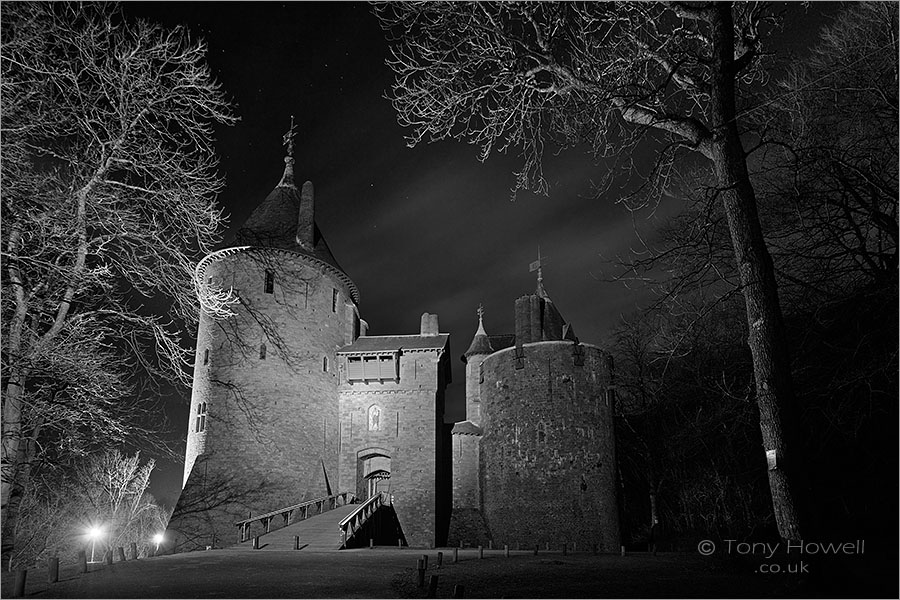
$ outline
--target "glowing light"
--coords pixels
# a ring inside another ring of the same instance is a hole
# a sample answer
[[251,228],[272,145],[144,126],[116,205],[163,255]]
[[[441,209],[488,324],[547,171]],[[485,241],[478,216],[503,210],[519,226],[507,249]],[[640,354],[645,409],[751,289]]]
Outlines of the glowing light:
[[161,544],[164,540],[164,534],[160,533],[154,536],[153,540],[157,545]]
[[88,529],[87,534],[89,539],[95,540],[103,535],[103,530],[101,527],[93,526]]

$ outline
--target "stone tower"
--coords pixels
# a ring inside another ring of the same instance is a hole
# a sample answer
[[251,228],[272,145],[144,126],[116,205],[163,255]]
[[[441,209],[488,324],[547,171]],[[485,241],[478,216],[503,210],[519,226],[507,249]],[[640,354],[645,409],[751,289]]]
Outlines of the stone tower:
[[199,285],[232,291],[240,301],[232,306],[233,316],[219,320],[202,313],[199,327],[187,442],[183,490],[169,527],[177,535],[181,548],[228,545],[236,541],[234,522],[256,513],[328,495],[337,485],[340,437],[336,351],[354,341],[360,335],[357,288],[335,260],[315,222],[314,186],[307,181],[300,191],[294,183],[293,158],[286,157],[283,178],[240,228],[232,246],[209,254],[196,268]]
[[362,337],[339,351],[341,436],[340,441],[340,486],[342,490],[355,492],[358,498],[366,498],[377,492],[389,493],[407,545],[419,546],[443,545],[446,541],[450,515],[450,505],[448,441],[444,435],[445,386],[451,381],[449,334],[439,332],[438,315],[424,313],[421,318],[419,334]]
[[454,469],[454,493],[450,542],[483,543],[486,536],[496,544],[576,543],[583,548],[595,543],[604,551],[616,551],[619,541],[613,420],[614,395],[611,356],[596,346],[581,343],[545,291],[539,268],[536,292],[521,297],[515,301],[515,335],[487,335],[479,313],[479,327],[465,356],[467,379],[467,419],[453,427]]

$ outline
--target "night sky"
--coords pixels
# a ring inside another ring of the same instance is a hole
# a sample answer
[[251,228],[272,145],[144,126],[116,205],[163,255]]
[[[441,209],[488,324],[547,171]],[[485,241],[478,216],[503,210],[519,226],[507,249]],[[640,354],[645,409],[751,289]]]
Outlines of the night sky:
[[[551,188],[549,198],[520,192],[515,202],[510,201],[517,156],[494,155],[484,165],[477,160],[477,148],[461,142],[443,142],[410,149],[385,94],[393,78],[385,64],[387,44],[369,5],[353,3],[223,3],[125,3],[124,13],[170,26],[184,24],[208,43],[208,62],[242,119],[236,126],[218,129],[216,145],[227,184],[218,200],[230,216],[230,229],[239,226],[279,181],[284,166],[282,139],[294,114],[297,131],[294,154],[296,181],[313,181],[316,194],[316,221],[336,258],[361,291],[360,311],[372,335],[417,334],[422,312],[438,313],[441,332],[450,332],[454,382],[449,386],[448,422],[463,419],[464,366],[458,357],[467,349],[477,326],[476,308],[484,304],[486,331],[491,334],[514,332],[513,303],[518,296],[535,291],[535,275],[528,270],[538,251],[551,258],[543,273],[546,291],[583,342],[604,345],[621,317],[652,301],[649,292],[602,281],[611,274],[610,260],[639,246],[630,212],[616,202],[622,194],[615,186],[602,198],[594,199],[590,182],[603,176],[608,168],[575,150],[553,158],[544,167]],[[159,461],[150,489],[161,502],[173,505],[180,491],[182,464]],[[183,450],[190,392],[169,401],[167,438]],[[789,20],[795,52],[807,45],[821,21],[822,4],[803,14]],[[674,208],[663,205],[655,214],[639,215],[638,226],[648,237]]]

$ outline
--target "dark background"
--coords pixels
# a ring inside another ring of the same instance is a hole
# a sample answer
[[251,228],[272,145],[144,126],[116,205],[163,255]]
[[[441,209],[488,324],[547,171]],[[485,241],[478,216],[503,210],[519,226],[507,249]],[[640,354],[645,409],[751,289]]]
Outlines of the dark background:
[[[656,211],[633,215],[617,202],[631,183],[624,180],[596,199],[590,184],[605,175],[609,165],[595,164],[581,152],[571,151],[549,159],[544,170],[551,187],[549,198],[522,192],[510,202],[518,158],[494,154],[485,165],[477,161],[477,148],[458,142],[441,142],[409,150],[386,95],[393,78],[384,63],[389,47],[369,5],[345,2],[248,3],[130,2],[123,5],[127,17],[149,19],[167,26],[184,25],[208,43],[208,60],[214,75],[234,102],[239,124],[217,130],[216,143],[227,185],[218,200],[229,216],[229,237],[279,181],[283,168],[282,138],[293,114],[297,128],[294,156],[296,180],[314,182],[316,193],[316,220],[339,263],[361,291],[360,311],[372,335],[417,333],[422,312],[438,313],[442,332],[450,332],[454,383],[449,388],[448,422],[463,419],[463,366],[458,357],[467,349],[477,325],[476,308],[483,303],[488,334],[513,332],[513,300],[535,288],[535,275],[528,271],[539,250],[551,259],[544,271],[544,287],[583,342],[602,345],[622,316],[653,300],[649,291],[603,281],[613,273],[610,261],[639,247],[635,226],[650,243],[655,229],[679,208],[675,200],[661,204]],[[835,7],[834,3],[813,3],[809,8],[786,3],[786,28],[776,43],[784,54],[802,54]],[[179,495],[183,465],[160,459],[150,486],[158,500],[172,506]],[[182,390],[167,402],[168,429],[165,438],[183,451],[190,392]]]

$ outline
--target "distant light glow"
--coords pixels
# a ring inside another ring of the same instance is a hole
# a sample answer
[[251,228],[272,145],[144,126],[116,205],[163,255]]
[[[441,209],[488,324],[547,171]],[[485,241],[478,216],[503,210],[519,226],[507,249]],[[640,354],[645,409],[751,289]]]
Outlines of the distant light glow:
[[97,526],[93,526],[88,529],[87,534],[89,539],[95,540],[103,535],[103,529]]
[[159,544],[161,544],[164,540],[164,534],[160,533],[159,533],[155,535],[153,539],[154,543]]

